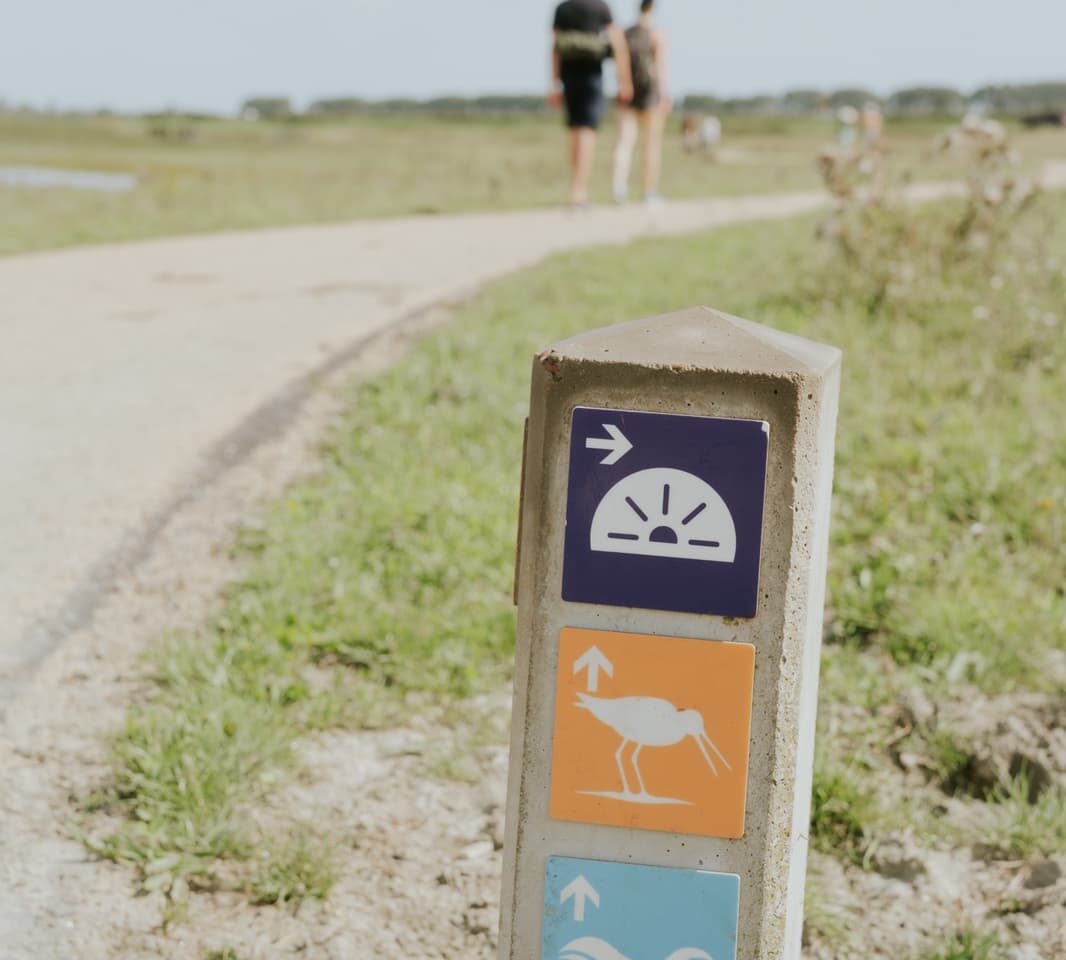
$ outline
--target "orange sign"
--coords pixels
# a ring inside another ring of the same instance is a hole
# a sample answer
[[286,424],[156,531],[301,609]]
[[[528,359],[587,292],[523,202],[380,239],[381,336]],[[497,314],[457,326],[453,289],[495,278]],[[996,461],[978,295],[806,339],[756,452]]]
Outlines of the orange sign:
[[567,628],[560,635],[551,785],[550,815],[561,820],[729,838],[743,837],[755,649],[747,644]]

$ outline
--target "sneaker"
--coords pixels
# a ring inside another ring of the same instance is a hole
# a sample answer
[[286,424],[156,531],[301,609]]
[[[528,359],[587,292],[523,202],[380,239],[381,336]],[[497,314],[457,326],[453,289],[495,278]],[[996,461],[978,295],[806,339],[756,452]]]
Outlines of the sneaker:
[[628,193],[628,188],[624,186],[615,186],[613,189],[613,198],[615,203],[620,205],[627,203],[629,198]]
[[663,205],[664,199],[661,194],[654,192],[645,195],[644,202],[645,206],[652,207],[657,207]]

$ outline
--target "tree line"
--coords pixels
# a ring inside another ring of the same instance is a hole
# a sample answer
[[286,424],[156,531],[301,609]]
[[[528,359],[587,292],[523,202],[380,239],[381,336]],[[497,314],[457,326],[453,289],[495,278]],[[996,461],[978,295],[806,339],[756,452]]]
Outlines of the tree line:
[[[879,103],[887,115],[906,117],[958,116],[974,108],[1001,115],[1016,116],[1053,111],[1066,112],[1066,81],[1023,84],[986,85],[968,94],[947,86],[917,86],[900,89],[885,97],[864,88],[844,88],[836,90],[796,89],[779,94],[730,98],[698,93],[688,94],[679,105],[686,111],[724,115],[815,116],[846,106],[860,108],[869,101]],[[449,96],[426,99],[404,98],[373,100],[356,97],[323,98],[315,101],[300,112],[287,97],[251,97],[242,104],[242,115],[251,118],[278,119],[304,117],[337,117],[368,114],[424,113],[459,116],[542,113],[547,109],[542,95],[501,94],[471,97]]]
[[972,109],[1008,116],[1018,116],[1049,111],[1066,112],[1066,82],[982,86],[968,95],[948,86],[917,86],[900,89],[885,97],[863,88],[845,88],[829,92],[810,89],[793,90],[777,96],[759,96],[743,98],[722,98],[711,95],[688,95],[684,102],[687,109],[725,114],[752,114],[797,116],[814,115],[846,106],[858,108],[869,102],[877,102],[888,115],[908,117],[959,116]]

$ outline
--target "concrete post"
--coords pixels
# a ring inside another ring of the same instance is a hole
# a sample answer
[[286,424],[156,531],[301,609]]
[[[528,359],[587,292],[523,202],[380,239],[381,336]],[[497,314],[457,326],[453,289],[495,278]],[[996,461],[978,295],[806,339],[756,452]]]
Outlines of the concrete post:
[[547,349],[535,359],[526,445],[517,570],[518,637],[501,924],[501,960],[778,960],[799,957],[840,355],[838,350],[703,308],[588,332]]

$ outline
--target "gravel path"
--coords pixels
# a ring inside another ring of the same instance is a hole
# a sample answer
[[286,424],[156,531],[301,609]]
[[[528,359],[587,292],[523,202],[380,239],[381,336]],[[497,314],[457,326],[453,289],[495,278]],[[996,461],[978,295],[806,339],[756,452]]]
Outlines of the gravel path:
[[[442,956],[439,952],[400,952],[415,937],[430,951],[446,943],[454,956],[488,956],[465,950],[473,937],[484,942],[489,925],[478,920],[476,934],[452,923],[475,903],[495,903],[499,866],[495,843],[504,789],[506,748],[501,745],[479,757],[486,780],[479,791],[460,783],[435,782],[419,769],[419,757],[439,734],[426,727],[375,734],[339,733],[301,745],[300,754],[314,787],[301,777],[276,802],[296,805],[295,817],[328,824],[344,851],[344,880],[326,905],[309,904],[296,916],[277,908],[251,908],[239,896],[219,894],[199,901],[194,920],[166,933],[160,928],[165,904],[159,895],[134,897],[131,871],[93,858],[76,839],[74,797],[83,797],[107,777],[107,736],[120,727],[128,702],[143,692],[142,652],[165,636],[200,624],[217,602],[221,587],[240,572],[228,546],[232,530],[317,463],[313,452],[326,426],[340,409],[343,385],[354,371],[349,364],[318,380],[291,427],[263,443],[174,510],[161,524],[137,566],[115,579],[87,623],[70,631],[61,647],[45,657],[8,703],[0,737],[0,960],[148,960],[154,958],[201,960],[212,951],[237,946],[241,960],[294,955],[339,960],[362,956],[360,944],[380,943],[383,957]],[[411,332],[443,318],[443,311],[428,311],[399,328],[391,327],[358,352],[358,369],[366,375],[395,361]],[[453,870],[457,884],[437,883],[443,864]],[[383,902],[387,917],[375,924],[377,902]],[[423,897],[401,893],[421,888]]]

